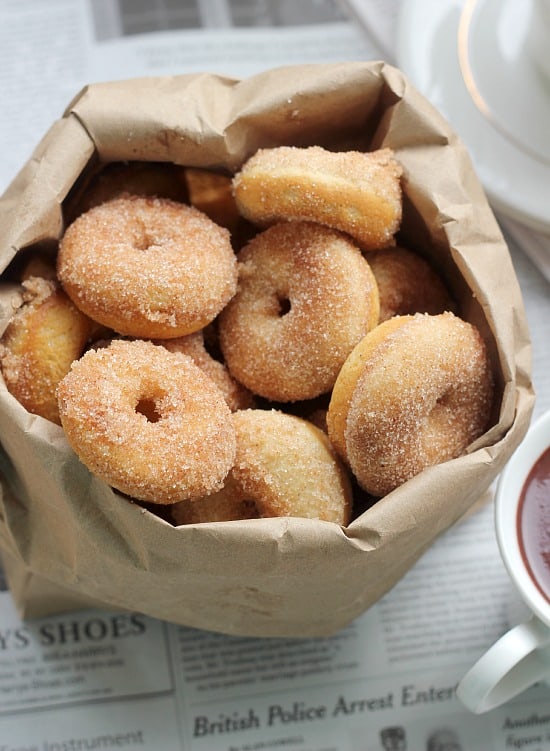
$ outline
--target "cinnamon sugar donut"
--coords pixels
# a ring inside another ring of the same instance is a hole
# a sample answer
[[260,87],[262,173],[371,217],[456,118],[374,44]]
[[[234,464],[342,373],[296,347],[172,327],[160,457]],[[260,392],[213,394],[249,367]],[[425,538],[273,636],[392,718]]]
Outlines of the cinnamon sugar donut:
[[156,340],[155,344],[160,344],[173,352],[180,352],[190,357],[216,384],[223,394],[226,401],[232,412],[241,409],[251,408],[254,404],[254,397],[250,391],[236,381],[231,375],[225,364],[213,358],[206,349],[205,343],[204,330],[200,330],[184,337],[164,340]]
[[382,496],[428,467],[459,456],[487,428],[492,403],[493,379],[485,344],[475,326],[448,312],[434,316],[421,314],[394,317],[379,325],[358,344],[344,365],[334,387],[327,417],[328,432],[333,445],[346,460],[361,487],[373,496]]
[[126,162],[113,162],[106,164],[83,184],[78,184],[64,203],[64,210],[67,222],[71,222],[79,215],[100,204],[126,194],[167,198],[180,202],[187,203],[188,195],[184,168],[169,162],[130,161]]
[[55,390],[59,382],[69,370],[72,362],[81,355],[89,338],[96,328],[96,324],[79,311],[54,281],[36,277],[28,277],[22,284],[22,305],[15,313],[5,331],[0,344],[0,364],[6,385],[11,394],[31,413],[59,424],[60,420]]
[[428,313],[434,315],[448,311],[454,311],[455,306],[443,281],[425,258],[403,246],[395,246],[368,253],[368,261],[378,286],[380,302],[380,323],[395,315],[405,315],[417,313]]
[[224,175],[202,168],[188,166],[185,170],[185,179],[189,195],[189,202],[198,209],[202,211],[218,224],[233,232],[243,220],[237,208],[232,189],[232,178],[228,175]]
[[90,471],[118,490],[142,501],[166,504],[204,495],[218,490],[233,463],[235,454],[235,431],[231,421],[231,413],[219,389],[187,356],[169,351],[150,342],[115,340],[107,347],[91,350],[75,363],[57,388],[61,422],[70,445]]
[[377,287],[367,262],[353,243],[341,233],[311,222],[291,222],[276,225],[257,235],[238,254],[239,280],[237,293],[220,315],[219,324],[220,345],[227,365],[232,375],[254,393],[273,401],[288,402],[309,399],[330,390],[344,361],[357,342],[377,323],[379,312]]
[[60,243],[57,265],[58,276],[65,290],[74,303],[90,317],[124,335],[149,338],[170,338],[184,335],[200,329],[213,320],[236,291],[236,259],[229,240],[229,232],[218,226],[197,209],[165,199],[139,197],[126,195],[95,207],[79,217],[68,227]]
[[235,176],[233,184],[236,203],[243,216],[259,226],[267,226],[282,220],[308,220],[321,223],[349,234],[366,250],[380,248],[392,244],[402,216],[402,198],[400,182],[402,170],[391,149],[386,148],[371,152],[332,152],[318,146],[303,148],[283,146],[269,149],[260,149],[246,162]]
[[209,497],[175,506],[173,510],[176,523],[225,520],[244,518],[288,516],[317,519],[343,524],[349,521],[352,499],[352,494],[349,476],[323,432],[305,420],[276,410],[243,410],[233,414],[237,445],[235,462],[221,491]]
[[186,501],[175,504],[171,507],[171,521],[176,526],[199,523],[222,522],[260,518],[256,503],[246,495],[229,473],[225,481],[224,486],[221,490],[208,496],[190,501]]

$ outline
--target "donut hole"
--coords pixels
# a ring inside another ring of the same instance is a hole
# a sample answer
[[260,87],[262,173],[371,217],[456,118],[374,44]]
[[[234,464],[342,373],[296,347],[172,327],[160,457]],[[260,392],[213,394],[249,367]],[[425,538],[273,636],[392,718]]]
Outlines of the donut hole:
[[277,298],[278,312],[278,316],[281,318],[288,314],[291,309],[291,302],[288,296],[284,295],[278,295]]
[[145,231],[137,234],[133,244],[134,249],[140,252],[144,252],[148,251],[151,247],[157,244],[153,238]]
[[159,240],[154,228],[147,225],[147,223],[137,216],[135,220],[132,245],[134,250],[141,252],[146,252],[153,247],[157,247],[162,244]]
[[134,410],[139,414],[143,415],[149,423],[156,423],[162,418],[157,406],[156,400],[152,398],[142,397],[139,400]]
[[450,458],[463,448],[456,440],[456,433],[458,416],[457,411],[458,407],[455,390],[451,389],[439,396],[432,409],[427,416],[424,424],[423,433],[424,450],[429,464],[439,463],[443,458]]
[[445,428],[453,411],[453,397],[450,391],[439,396],[435,401],[431,410],[427,416],[427,419],[434,431]]

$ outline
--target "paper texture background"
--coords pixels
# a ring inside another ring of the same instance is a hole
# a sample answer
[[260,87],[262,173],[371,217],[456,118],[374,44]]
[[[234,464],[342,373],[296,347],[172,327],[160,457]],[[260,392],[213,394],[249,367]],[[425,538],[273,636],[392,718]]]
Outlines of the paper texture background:
[[257,148],[281,144],[318,145],[333,149],[392,147],[403,166],[404,216],[400,240],[432,257],[459,302],[460,315],[478,325],[489,345],[498,381],[494,425],[465,456],[426,471],[381,500],[343,529],[331,523],[299,519],[264,519],[176,528],[118,495],[87,471],[69,448],[61,428],[26,412],[0,383],[0,467],[4,476],[0,515],[0,543],[12,593],[24,618],[90,604],[134,610],[181,624],[247,636],[322,636],[334,633],[375,602],[396,583],[438,535],[466,513],[494,480],[526,431],[534,401],[530,377],[530,344],[521,296],[508,251],[462,144],[444,121],[395,68],[381,63],[345,63],[276,69],[239,82],[206,74],[97,84],[86,88],[68,107],[64,117],[55,123],[0,201],[0,263],[5,269],[19,249],[39,244],[54,247],[63,229],[62,203],[82,171],[112,160],[156,160],[235,171]]

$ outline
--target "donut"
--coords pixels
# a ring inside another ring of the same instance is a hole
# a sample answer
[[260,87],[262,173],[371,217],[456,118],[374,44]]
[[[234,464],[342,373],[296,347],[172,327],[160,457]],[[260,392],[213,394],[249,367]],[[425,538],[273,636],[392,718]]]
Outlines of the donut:
[[355,348],[344,365],[334,386],[327,415],[327,427],[330,440],[351,469],[360,486],[367,492],[378,497],[385,495],[426,468],[462,455],[471,443],[486,430],[490,418],[494,385],[487,349],[477,327],[448,312],[439,315],[419,314],[393,317],[376,327]]
[[78,310],[55,281],[29,276],[22,284],[22,304],[14,314],[3,335],[0,344],[0,365],[7,389],[27,411],[58,424],[60,420],[56,396],[56,389],[59,382],[69,370],[72,362],[82,354],[88,340],[96,330],[96,324]]
[[166,199],[127,195],[102,204],[79,216],[67,229],[60,242],[57,264],[57,274],[66,292],[76,305],[91,318],[123,335],[147,338],[171,338],[184,335],[200,329],[213,320],[235,292],[237,275],[235,254],[230,243],[228,231],[218,226],[195,208]]
[[443,281],[426,259],[405,247],[398,245],[370,252],[368,256],[368,261],[377,283],[380,301],[380,323],[393,316],[420,313],[428,313],[434,315],[448,311],[454,311],[455,305]]
[[168,504],[213,493],[221,487],[235,457],[235,434],[230,411],[220,390],[188,357],[144,340],[113,340],[109,346],[87,351],[74,365],[60,383],[57,390],[61,423],[68,441],[77,455],[92,473],[119,491],[135,499],[160,504]]
[[357,342],[377,323],[379,312],[377,287],[369,265],[353,242],[340,232],[311,222],[291,222],[277,224],[256,235],[238,254],[239,283],[237,293],[222,312],[219,319],[219,340],[224,359],[233,377],[254,393],[272,401],[289,402],[313,398],[330,390],[344,361]]
[[112,162],[107,164],[85,181],[77,185],[64,203],[64,213],[67,221],[71,222],[79,215],[100,204],[126,194],[167,198],[179,202],[187,203],[188,195],[184,168],[172,163],[131,161],[127,162]]
[[182,337],[164,340],[155,340],[155,344],[159,344],[174,352],[180,352],[190,357],[216,384],[222,392],[231,411],[250,408],[254,405],[255,400],[253,394],[233,378],[224,363],[213,358],[209,353],[205,345],[204,329]]
[[185,501],[174,504],[171,508],[171,521],[176,526],[199,523],[222,522],[259,518],[259,513],[255,501],[247,498],[241,489],[232,477],[230,472],[226,479],[222,490],[205,497],[191,501]]
[[352,499],[352,491],[348,473],[324,433],[305,420],[278,410],[251,409],[233,413],[237,447],[235,461],[222,490],[208,498],[177,505],[173,510],[176,523],[190,523],[182,520],[203,521],[228,520],[232,518],[279,517],[288,516],[323,520],[345,525],[349,521]]
[[400,181],[402,169],[390,148],[365,153],[356,151],[332,152],[318,146],[305,147],[282,146],[269,149],[261,149],[249,158],[234,177],[233,188],[236,202],[241,214],[256,225],[267,226],[283,220],[304,220],[318,222],[347,233],[353,237],[365,251],[392,245],[402,217],[402,197]]
[[224,175],[202,168],[186,167],[185,172],[185,179],[191,204],[209,216],[214,222],[234,232],[243,220],[237,208],[232,189],[232,178],[228,175]]

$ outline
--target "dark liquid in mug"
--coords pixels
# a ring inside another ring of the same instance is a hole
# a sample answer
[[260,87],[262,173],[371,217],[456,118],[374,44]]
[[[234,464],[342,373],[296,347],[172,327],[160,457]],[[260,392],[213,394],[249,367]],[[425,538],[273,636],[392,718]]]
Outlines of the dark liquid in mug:
[[517,516],[518,534],[522,555],[532,579],[546,599],[550,602],[550,449],[547,449],[539,458],[532,468],[523,487]]

